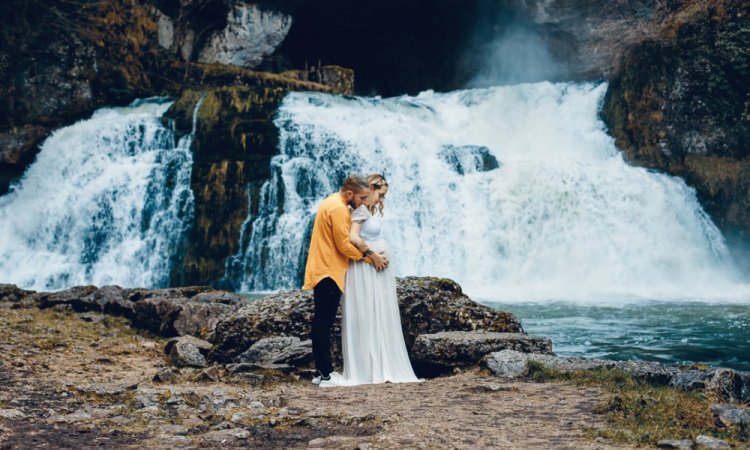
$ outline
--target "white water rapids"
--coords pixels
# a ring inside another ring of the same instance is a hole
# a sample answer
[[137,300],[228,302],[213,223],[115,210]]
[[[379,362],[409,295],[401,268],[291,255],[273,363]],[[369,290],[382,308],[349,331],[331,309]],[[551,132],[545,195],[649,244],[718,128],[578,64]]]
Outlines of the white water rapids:
[[[431,92],[389,99],[344,97],[315,93],[292,93],[286,97],[275,122],[280,130],[280,154],[272,161],[272,179],[263,187],[260,215],[248,218],[243,230],[242,251],[227,262],[227,278],[238,282],[241,290],[256,291],[298,287],[305,256],[305,237],[319,200],[338,189],[338,182],[350,171],[383,172],[391,185],[386,201],[384,233],[391,246],[393,266],[398,275],[429,275],[457,280],[471,296],[499,301],[569,300],[611,303],[624,300],[655,299],[747,301],[749,288],[739,282],[723,238],[697,202],[694,191],[677,178],[626,165],[597,116],[606,84],[552,84],[547,82],[440,94]],[[499,168],[481,167],[488,153],[499,161]]]
[[[398,275],[446,276],[459,282],[471,297],[499,302],[555,300],[616,304],[626,300],[748,301],[750,290],[739,279],[722,236],[696,201],[694,192],[679,179],[627,165],[597,117],[606,84],[537,83],[439,94],[431,92],[389,99],[345,97],[314,93],[292,93],[285,98],[275,121],[280,133],[279,155],[272,159],[272,178],[262,187],[259,214],[248,217],[243,227],[239,253],[228,258],[225,280],[242,292],[299,288],[306,252],[306,241],[318,201],[337,189],[341,179],[350,171],[383,172],[392,186],[385,202],[384,233],[392,250],[392,266]],[[102,108],[90,119],[59,130],[46,140],[36,160],[0,203],[0,281],[38,290],[54,290],[82,284],[166,287],[192,217],[190,135],[176,144],[174,134],[160,122],[169,103],[149,99],[124,108]]]
[[174,134],[160,123],[160,117],[171,104],[159,99],[134,102],[130,107],[99,109],[93,117],[57,131],[44,142],[36,159],[10,193],[0,198],[0,280],[30,289],[55,290],[86,284],[156,287],[169,285],[170,265],[184,237],[185,226],[191,219],[194,199],[189,185],[192,162],[189,135],[176,144]]

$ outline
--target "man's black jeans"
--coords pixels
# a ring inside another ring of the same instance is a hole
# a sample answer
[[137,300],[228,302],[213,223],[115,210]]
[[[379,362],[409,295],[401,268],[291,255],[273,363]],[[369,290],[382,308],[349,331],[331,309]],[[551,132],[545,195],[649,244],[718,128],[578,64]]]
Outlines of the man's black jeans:
[[326,376],[334,370],[331,361],[331,331],[341,299],[342,293],[335,282],[330,278],[323,278],[314,288],[314,315],[311,334],[313,352],[316,368],[320,373]]

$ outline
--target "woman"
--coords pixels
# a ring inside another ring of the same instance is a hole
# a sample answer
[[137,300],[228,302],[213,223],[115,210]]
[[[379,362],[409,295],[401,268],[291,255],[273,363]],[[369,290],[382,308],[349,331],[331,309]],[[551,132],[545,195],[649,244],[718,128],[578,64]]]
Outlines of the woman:
[[[342,320],[342,348],[344,363],[343,375],[333,374],[331,380],[323,382],[320,386],[336,386],[391,382],[420,382],[413,372],[406,349],[402,330],[394,276],[388,267],[378,273],[371,265],[364,262],[350,261],[346,276]],[[388,252],[387,244],[380,236],[381,228],[380,217],[383,213],[385,197],[389,186],[381,174],[373,174],[368,177],[370,192],[367,205],[363,205],[353,211],[350,241],[361,249],[367,247],[374,252]]]

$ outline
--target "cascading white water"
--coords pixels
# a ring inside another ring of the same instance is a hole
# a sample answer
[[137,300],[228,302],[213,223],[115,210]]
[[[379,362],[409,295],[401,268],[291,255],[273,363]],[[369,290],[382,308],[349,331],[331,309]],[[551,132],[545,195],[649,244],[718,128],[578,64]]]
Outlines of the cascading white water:
[[[272,160],[272,178],[263,188],[259,215],[248,218],[243,230],[242,251],[228,261],[227,277],[240,279],[242,290],[267,290],[298,287],[306,250],[305,238],[319,199],[336,190],[342,177],[349,171],[383,172],[391,184],[386,203],[384,233],[393,250],[393,265],[398,275],[433,275],[456,279],[471,296],[499,301],[554,299],[584,300],[747,298],[748,288],[737,283],[723,238],[696,201],[695,193],[679,179],[626,165],[597,116],[606,84],[552,84],[547,82],[440,94],[430,92],[390,99],[341,97],[315,93],[294,93],[287,96],[275,122],[280,130],[280,154]],[[499,164],[482,167],[481,159],[494,156]]]
[[91,118],[57,131],[44,142],[36,159],[10,193],[0,199],[0,280],[31,289],[56,290],[83,284],[157,287],[168,285],[170,266],[192,216],[193,196],[190,186],[192,159],[190,148],[191,135],[185,136],[176,146],[174,133],[161,124],[161,115],[171,106],[161,98],[135,102],[128,107],[99,109]]

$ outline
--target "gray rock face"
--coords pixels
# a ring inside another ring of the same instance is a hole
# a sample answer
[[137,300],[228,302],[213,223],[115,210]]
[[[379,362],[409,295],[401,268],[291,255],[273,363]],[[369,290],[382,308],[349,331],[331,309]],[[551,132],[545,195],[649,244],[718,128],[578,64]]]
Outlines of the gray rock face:
[[242,363],[248,363],[256,365],[261,368],[274,369],[281,369],[283,370],[306,365],[312,361],[312,345],[311,340],[302,341],[297,337],[279,336],[277,337],[263,338],[254,343],[248,350],[239,355],[237,359]]
[[168,358],[171,364],[177,367],[207,367],[207,362],[205,356],[211,348],[211,344],[207,342],[191,336],[183,336],[169,340],[165,346],[164,351]]
[[198,62],[228,64],[251,68],[260,64],[265,56],[271,54],[281,43],[286,36],[292,24],[292,17],[278,12],[262,10],[258,5],[244,4],[236,4],[228,13],[226,27],[222,30],[214,32],[198,56]]
[[477,331],[449,331],[418,336],[412,348],[411,356],[415,365],[422,366],[420,370],[423,374],[427,371],[446,372],[456,367],[463,367],[477,364],[485,355],[503,350],[513,350],[526,353],[552,354],[552,342],[546,338],[517,333],[501,333]]
[[[417,336],[444,331],[468,331],[480,329],[496,332],[522,332],[521,326],[514,316],[476,303],[463,294],[459,285],[450,280],[424,277],[410,277],[396,280],[403,331],[407,347],[410,351]],[[217,323],[213,335],[208,338],[215,345],[208,357],[213,361],[225,363],[236,362],[238,357],[260,339],[273,336],[292,336],[304,340],[309,339],[313,310],[312,291],[292,291],[277,294],[252,302],[232,313]],[[333,329],[334,354],[339,354],[340,330],[338,320]]]

